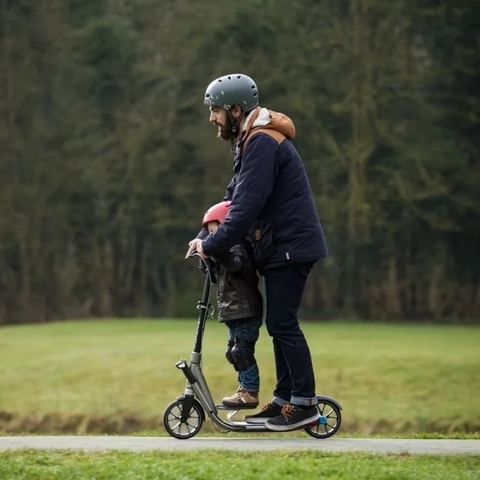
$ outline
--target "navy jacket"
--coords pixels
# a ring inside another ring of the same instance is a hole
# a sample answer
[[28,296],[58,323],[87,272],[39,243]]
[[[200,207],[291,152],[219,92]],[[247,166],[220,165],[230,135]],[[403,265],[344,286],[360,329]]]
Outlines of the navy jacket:
[[258,107],[247,119],[246,127],[237,146],[234,161],[234,176],[227,189],[225,200],[231,200],[231,205],[227,217],[215,232],[206,236],[206,231],[199,236],[204,238],[202,246],[206,254],[215,256],[227,251],[247,234],[253,244],[255,264],[259,271],[295,263],[315,262],[329,254],[309,183],[301,158],[290,140],[296,135],[293,123],[287,116],[262,108]]

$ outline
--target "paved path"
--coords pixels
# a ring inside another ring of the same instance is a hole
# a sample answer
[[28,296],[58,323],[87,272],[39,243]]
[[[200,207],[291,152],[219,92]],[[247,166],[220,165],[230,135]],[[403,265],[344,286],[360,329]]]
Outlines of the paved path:
[[332,438],[323,440],[306,438],[256,438],[252,436],[243,438],[217,437],[197,437],[186,440],[179,440],[169,437],[138,437],[116,436],[28,436],[12,437],[0,437],[0,450],[33,448],[34,449],[71,449],[87,451],[121,450],[138,452],[151,450],[172,451],[191,451],[207,449],[253,451],[284,450],[312,450],[334,452],[361,451],[375,453],[446,454],[471,454],[480,455],[480,440],[446,440],[400,439],[378,439]]

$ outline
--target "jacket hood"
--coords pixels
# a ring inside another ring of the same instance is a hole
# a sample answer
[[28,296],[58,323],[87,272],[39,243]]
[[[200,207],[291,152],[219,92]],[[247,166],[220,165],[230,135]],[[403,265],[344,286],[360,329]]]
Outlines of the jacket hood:
[[243,138],[246,138],[255,128],[270,129],[274,130],[284,135],[287,139],[292,140],[295,138],[296,131],[292,120],[285,114],[264,108],[258,107],[250,113],[245,124]]

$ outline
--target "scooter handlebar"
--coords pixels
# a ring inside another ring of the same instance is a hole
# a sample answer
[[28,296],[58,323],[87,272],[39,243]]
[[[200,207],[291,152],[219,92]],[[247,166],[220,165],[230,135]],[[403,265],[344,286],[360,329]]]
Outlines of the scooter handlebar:
[[212,284],[216,284],[217,280],[216,275],[214,271],[214,264],[212,259],[203,257],[197,252],[192,252],[187,258],[199,257],[199,268],[201,268],[205,275],[208,275]]

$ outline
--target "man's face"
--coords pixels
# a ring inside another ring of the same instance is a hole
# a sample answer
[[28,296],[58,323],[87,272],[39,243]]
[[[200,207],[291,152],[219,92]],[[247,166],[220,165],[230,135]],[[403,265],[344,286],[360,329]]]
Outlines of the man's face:
[[230,118],[226,110],[220,107],[216,106],[210,106],[210,114],[209,121],[218,128],[218,136],[224,140],[230,140],[234,135],[232,129],[233,126]]

